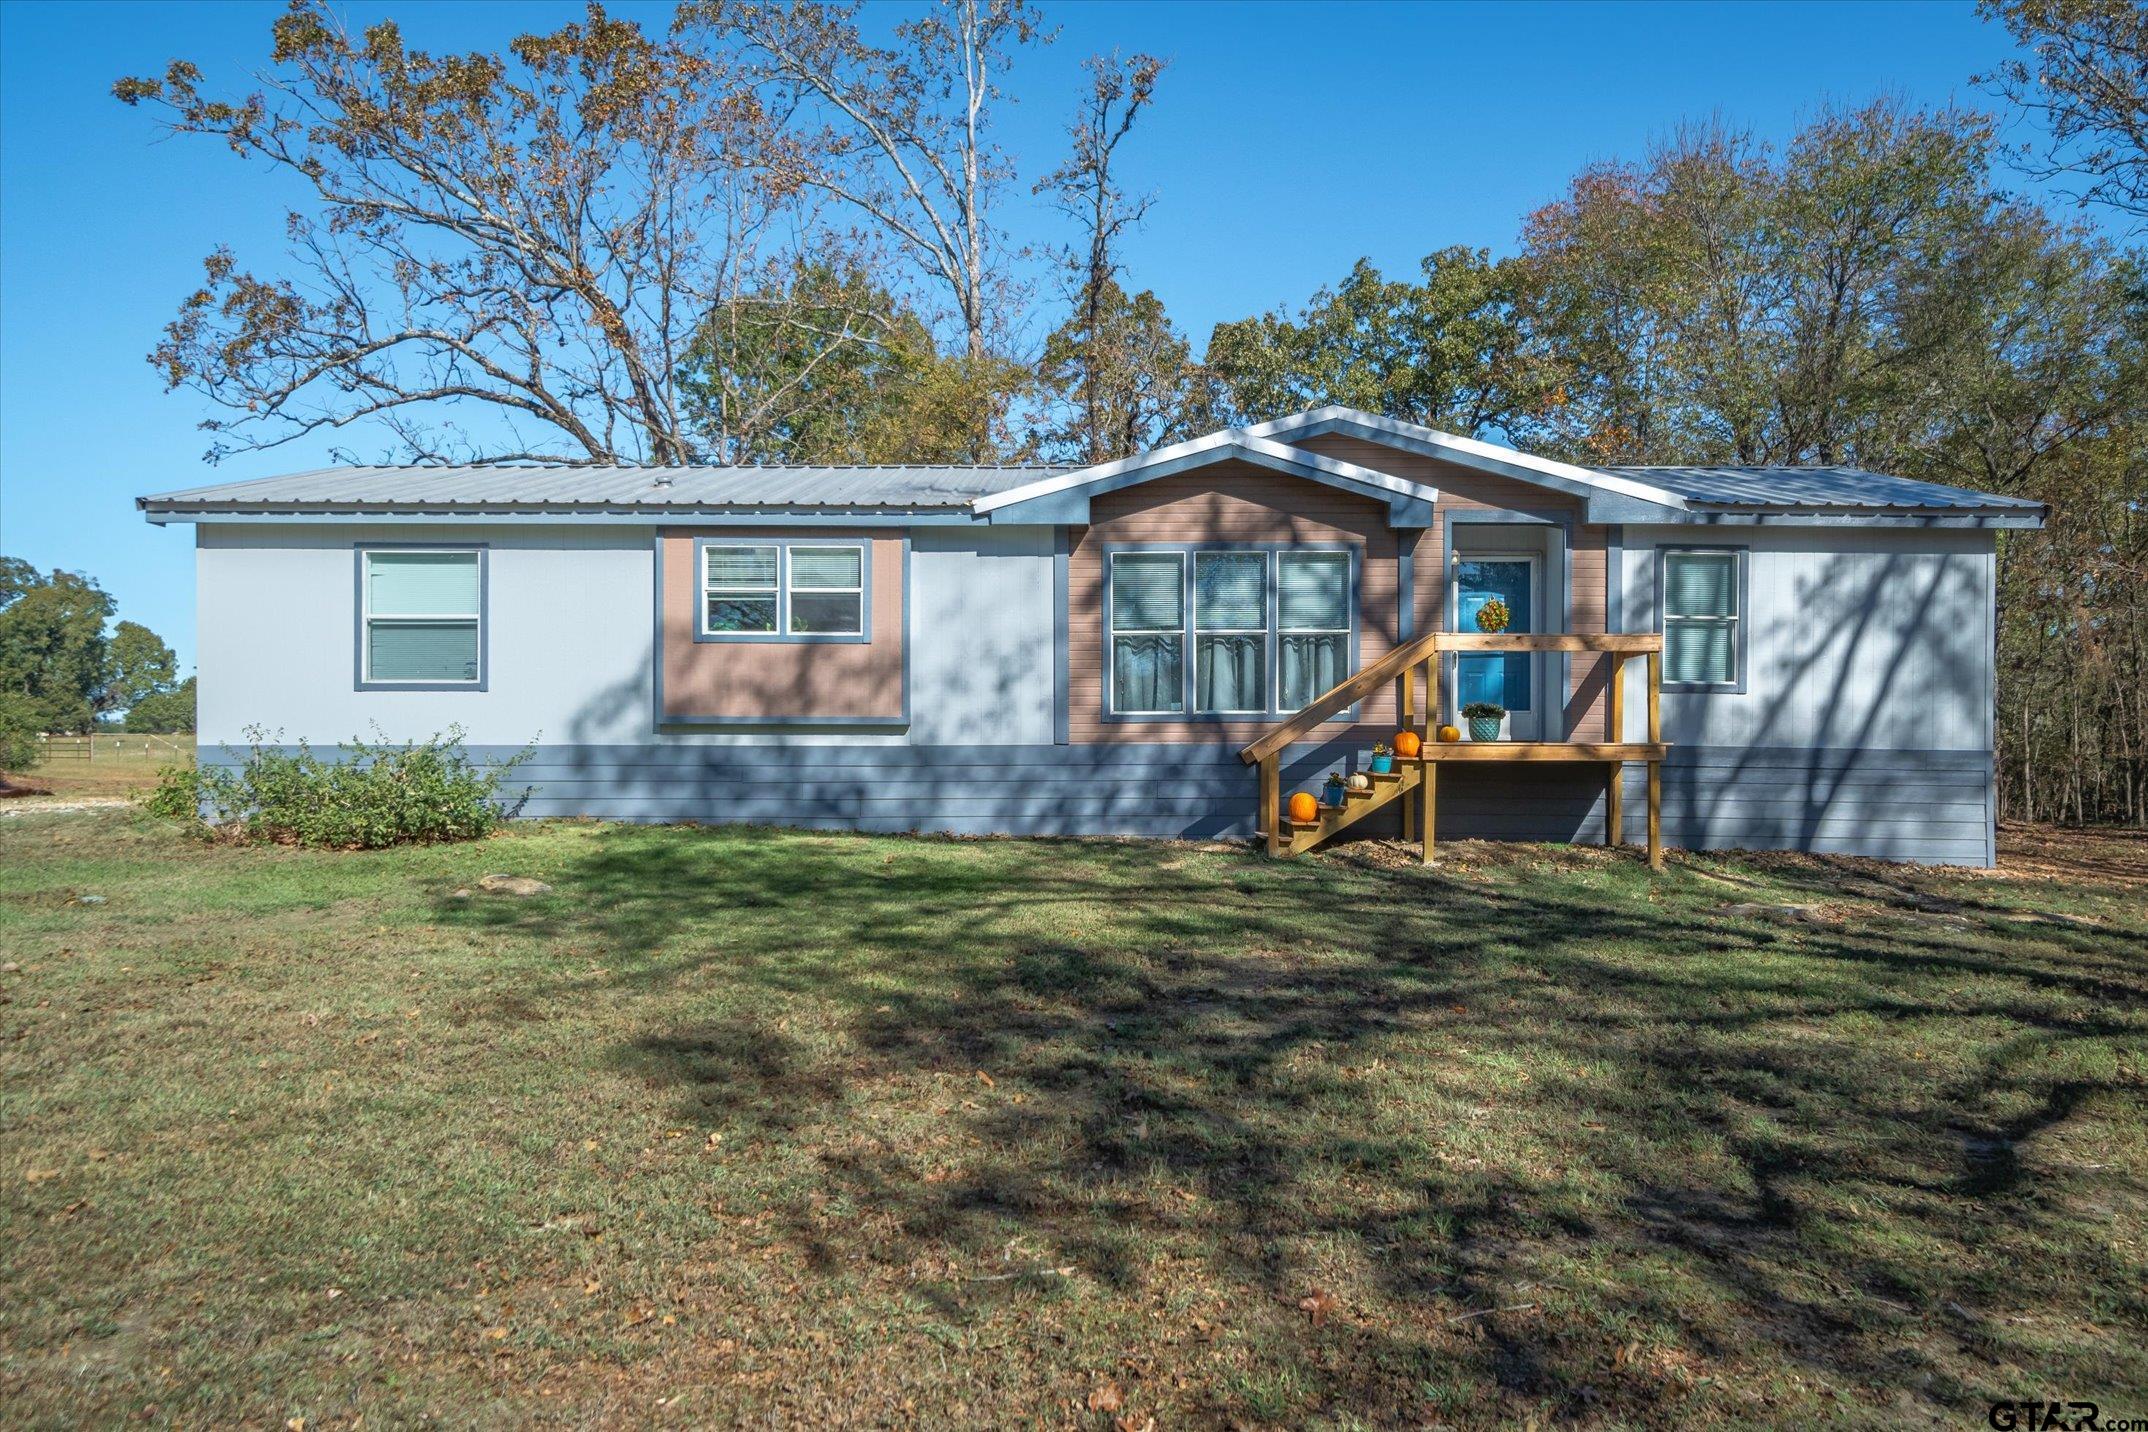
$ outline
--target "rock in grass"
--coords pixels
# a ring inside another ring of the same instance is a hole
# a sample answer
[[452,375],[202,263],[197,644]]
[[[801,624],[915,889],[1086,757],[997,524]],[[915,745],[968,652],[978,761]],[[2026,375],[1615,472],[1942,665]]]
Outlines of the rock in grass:
[[487,874],[478,883],[478,888],[490,893],[510,894],[525,897],[552,893],[553,887],[549,884],[533,878],[506,874]]
[[107,897],[92,894],[76,896],[76,903],[85,906],[101,905],[107,902]]

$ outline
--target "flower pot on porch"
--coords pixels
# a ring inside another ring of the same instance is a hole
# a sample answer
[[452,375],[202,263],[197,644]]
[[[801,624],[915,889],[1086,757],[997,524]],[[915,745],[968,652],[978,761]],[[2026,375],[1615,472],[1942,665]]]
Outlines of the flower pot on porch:
[[1495,742],[1499,740],[1502,723],[1502,718],[1471,718],[1468,723],[1470,738],[1473,742]]

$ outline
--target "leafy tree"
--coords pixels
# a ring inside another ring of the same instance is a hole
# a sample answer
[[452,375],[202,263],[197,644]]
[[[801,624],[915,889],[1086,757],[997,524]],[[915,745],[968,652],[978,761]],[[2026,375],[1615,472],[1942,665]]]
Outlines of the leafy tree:
[[1524,276],[1512,263],[1494,263],[1484,251],[1449,247],[1422,260],[1419,282],[1388,280],[1362,259],[1336,290],[1322,290],[1294,317],[1275,312],[1216,326],[1208,346],[1206,363],[1227,390],[1232,409],[1249,422],[1334,402],[1467,434],[1507,431],[1544,400],[1525,346],[1518,309]]
[[2148,9],[2135,0],[1982,0],[1982,14],[2001,21],[2032,57],[2012,59],[1981,79],[1987,86],[2045,122],[2050,135],[2046,151],[2028,166],[2037,177],[2075,180],[2080,203],[2105,204],[2148,223]]
[[25,770],[35,763],[40,753],[38,735],[44,728],[38,706],[27,696],[17,692],[0,691],[0,773]]
[[145,626],[128,620],[117,623],[108,641],[105,678],[93,700],[98,712],[133,709],[139,702],[170,690],[176,675],[177,657],[160,637]]
[[127,710],[124,730],[135,733],[184,733],[196,730],[196,678],[190,676],[173,687],[145,695]]
[[94,695],[101,689],[108,669],[105,625],[113,610],[113,600],[87,576],[57,570],[42,577],[20,559],[0,559],[0,691],[26,702],[38,730],[64,732],[88,730],[94,717]]
[[1011,362],[942,357],[924,320],[876,282],[864,267],[805,263],[782,285],[743,295],[708,314],[686,354],[679,381],[685,425],[694,435],[696,453],[725,461],[847,463],[964,460],[973,450],[980,413],[996,429],[1025,377]]
[[1172,324],[1152,291],[1129,296],[1109,278],[1065,324],[1047,338],[1038,369],[1039,382],[1053,412],[1064,415],[1061,422],[1046,425],[1036,436],[1036,447],[1047,460],[1078,464],[1095,464],[1188,438],[1222,425],[1221,400],[1208,374],[1192,359],[1189,343]]

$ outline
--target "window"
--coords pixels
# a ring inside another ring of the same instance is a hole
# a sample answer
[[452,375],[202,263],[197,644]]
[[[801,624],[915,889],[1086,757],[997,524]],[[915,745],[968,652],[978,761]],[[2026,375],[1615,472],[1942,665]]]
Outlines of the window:
[[483,554],[480,549],[416,549],[362,548],[359,552],[361,593],[359,673],[361,685],[421,687],[482,686]]
[[1664,680],[1667,685],[1722,687],[1740,684],[1740,553],[1732,550],[1665,550],[1662,561],[1664,658]]
[[1146,714],[1178,713],[1184,710],[1184,555],[1173,553],[1114,553],[1110,560],[1111,709],[1116,712]]
[[1119,551],[1108,554],[1108,713],[1119,716],[1273,717],[1295,712],[1348,677],[1354,662],[1351,553],[1341,551],[1255,548]]
[[712,639],[863,639],[866,634],[867,607],[866,594],[867,556],[864,544],[709,542],[701,546],[702,637]]
[[1349,671],[1349,556],[1343,552],[1282,552],[1277,554],[1279,677],[1278,710],[1295,712],[1345,679]]
[[779,578],[780,549],[774,546],[708,546],[703,549],[704,579],[704,632],[711,634],[771,634],[779,631]]
[[863,548],[858,546],[793,546],[788,549],[789,630],[793,633],[819,635],[864,635]]
[[1268,556],[1259,552],[1200,552],[1194,556],[1195,710],[1202,713],[1264,713],[1268,709],[1266,671],[1268,636]]

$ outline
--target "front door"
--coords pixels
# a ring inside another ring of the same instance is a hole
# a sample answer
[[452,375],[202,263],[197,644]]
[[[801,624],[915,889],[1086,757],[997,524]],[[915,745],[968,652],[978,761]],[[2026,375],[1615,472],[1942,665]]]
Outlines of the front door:
[[[1460,709],[1471,702],[1493,702],[1509,712],[1507,733],[1510,739],[1537,740],[1541,729],[1541,680],[1534,654],[1458,655],[1453,716],[1460,725]],[[1477,632],[1477,612],[1495,596],[1510,609],[1509,633],[1519,634],[1536,632],[1540,559],[1532,554],[1503,554],[1456,558],[1456,631]]]

